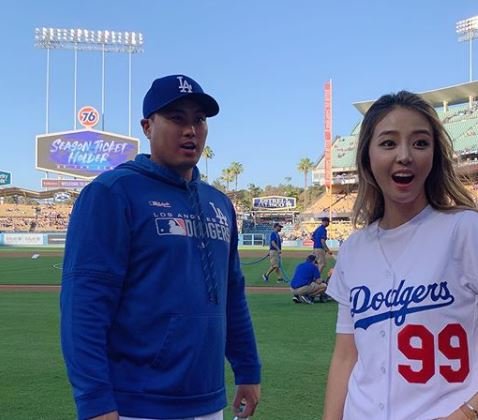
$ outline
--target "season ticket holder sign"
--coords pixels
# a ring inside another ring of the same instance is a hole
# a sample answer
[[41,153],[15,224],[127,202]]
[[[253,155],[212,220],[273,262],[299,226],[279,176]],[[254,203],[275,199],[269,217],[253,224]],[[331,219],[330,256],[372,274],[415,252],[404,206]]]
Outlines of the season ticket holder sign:
[[56,133],[52,133],[36,136],[36,169],[87,179],[95,178],[99,174],[135,157],[139,149],[139,140],[135,138],[90,129],[84,130]]

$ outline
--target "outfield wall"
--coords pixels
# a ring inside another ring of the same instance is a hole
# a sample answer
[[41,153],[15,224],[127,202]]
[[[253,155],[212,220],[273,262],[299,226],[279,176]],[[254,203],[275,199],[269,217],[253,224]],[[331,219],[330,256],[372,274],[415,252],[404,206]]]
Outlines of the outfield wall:
[[61,247],[65,245],[66,232],[56,232],[52,233],[0,233],[0,246],[24,246],[28,247],[37,246],[52,246]]
[[[66,236],[66,232],[40,233],[31,233],[0,233],[0,246],[10,246],[18,247],[22,246],[29,247],[43,246],[56,247],[64,247]],[[256,247],[265,245],[263,234],[239,234],[239,247],[245,247],[252,246]],[[312,248],[312,242],[309,240],[284,240],[282,243],[283,248]],[[328,240],[327,243],[330,249],[335,250],[339,249],[339,242],[335,240]]]

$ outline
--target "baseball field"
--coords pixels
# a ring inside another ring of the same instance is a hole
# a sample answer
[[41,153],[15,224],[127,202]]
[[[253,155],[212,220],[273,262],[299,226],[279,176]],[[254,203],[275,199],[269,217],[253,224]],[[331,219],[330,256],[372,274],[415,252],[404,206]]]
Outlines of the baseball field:
[[[59,309],[58,298],[63,253],[61,249],[41,248],[0,248],[0,420],[28,420],[33,419],[56,420],[75,419],[75,414],[71,391],[64,369],[59,342]],[[332,302],[309,305],[292,303],[288,284],[277,284],[272,274],[269,283],[264,283],[260,276],[268,268],[267,250],[263,248],[241,250],[242,267],[246,278],[248,299],[254,324],[263,366],[262,399],[254,419],[261,420],[313,420],[321,418],[327,371],[333,347],[335,332],[336,303]],[[305,250],[283,250],[283,267],[286,278],[291,278],[295,267],[309,252]],[[231,371],[227,367],[227,379],[230,402],[234,387]],[[225,420],[232,418],[232,411],[227,407],[225,411]],[[333,260],[329,260],[328,267],[333,266]]]

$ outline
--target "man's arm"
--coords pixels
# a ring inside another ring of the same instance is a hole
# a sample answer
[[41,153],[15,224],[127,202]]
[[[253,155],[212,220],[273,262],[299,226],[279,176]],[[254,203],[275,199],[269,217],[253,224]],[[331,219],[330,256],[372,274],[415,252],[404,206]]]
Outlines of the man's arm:
[[273,248],[278,251],[280,252],[280,249],[275,240],[272,240],[271,243]]
[[242,398],[247,399],[248,407],[245,413],[254,411],[260,396],[261,368],[252,322],[245,295],[245,282],[240,267],[239,253],[237,249],[238,239],[237,230],[235,222],[235,214],[233,214],[234,219],[232,224],[231,245],[228,280],[227,307],[226,311],[227,323],[226,357],[230,363],[235,377],[235,383],[238,387],[234,404],[238,408]]
[[320,270],[319,270],[317,265],[315,262],[314,267],[313,282],[320,283],[322,282]]
[[115,314],[121,294],[122,282],[125,276],[129,247],[129,231],[124,213],[124,205],[115,194],[98,182],[93,182],[83,191],[75,204],[68,229],[63,266],[60,301],[61,311],[61,343],[68,376],[73,388],[79,418],[91,418],[113,412],[117,409],[109,374],[107,350],[107,335]]
[[328,247],[326,243],[326,239],[325,238],[321,238],[321,240],[322,248],[323,248],[325,252],[330,253],[330,249]]
[[277,233],[275,231],[271,233],[270,242],[273,249],[280,252],[280,247],[277,241],[280,240],[280,239]]

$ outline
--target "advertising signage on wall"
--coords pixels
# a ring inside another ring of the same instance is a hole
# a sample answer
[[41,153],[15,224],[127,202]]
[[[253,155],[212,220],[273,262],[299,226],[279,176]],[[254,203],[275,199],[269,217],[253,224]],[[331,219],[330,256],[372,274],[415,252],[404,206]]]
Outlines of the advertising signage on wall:
[[55,179],[45,178],[41,180],[41,187],[44,188],[82,188],[87,185],[91,181],[87,180],[83,180],[63,179]]
[[139,149],[139,140],[131,137],[89,129],[83,130],[47,134],[36,136],[36,168],[50,172],[88,179],[94,178],[101,173],[135,157]]
[[11,174],[10,172],[2,171],[0,171],[0,186],[10,185],[12,181]]
[[296,207],[296,198],[292,197],[274,196],[269,196],[265,197],[261,197],[253,198],[253,208],[257,209],[272,210],[282,210],[291,209]]
[[8,233],[3,234],[3,243],[6,245],[15,246],[24,246],[43,245],[43,241],[44,235],[42,234],[34,234]]

